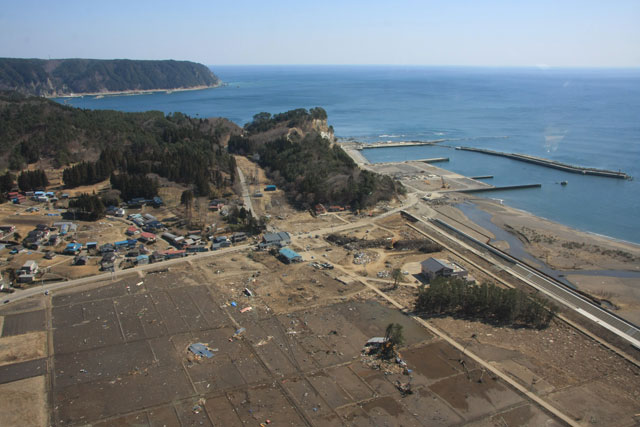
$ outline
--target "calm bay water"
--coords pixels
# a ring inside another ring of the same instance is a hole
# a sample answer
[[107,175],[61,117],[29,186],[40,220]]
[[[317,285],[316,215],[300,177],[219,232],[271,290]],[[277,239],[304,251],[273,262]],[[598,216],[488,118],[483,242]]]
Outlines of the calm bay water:
[[[227,86],[208,90],[129,96],[85,97],[58,101],[84,108],[130,111],[160,110],[166,113],[178,111],[197,117],[224,116],[241,125],[249,121],[255,113],[265,111],[276,113],[295,108],[321,106],[326,109],[337,136],[365,141],[447,139],[443,144],[454,146],[462,145],[536,155],[573,164],[623,171],[637,178],[631,181],[576,175],[502,158],[438,147],[426,146],[364,150],[364,155],[373,162],[446,156],[452,159],[442,167],[467,175],[495,175],[491,183],[498,185],[530,183],[541,183],[543,188],[487,194],[510,205],[579,229],[640,243],[640,70],[512,69],[430,67],[261,66],[244,67],[212,67]],[[565,180],[570,183],[566,187],[556,183]]]

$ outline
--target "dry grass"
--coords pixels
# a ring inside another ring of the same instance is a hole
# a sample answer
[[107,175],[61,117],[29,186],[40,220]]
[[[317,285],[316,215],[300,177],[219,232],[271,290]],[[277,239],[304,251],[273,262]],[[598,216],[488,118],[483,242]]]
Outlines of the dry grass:
[[[22,362],[45,357],[47,354],[47,340],[45,331],[38,331],[24,334],[0,338],[0,366]],[[0,425],[8,425],[1,423]]]
[[47,403],[45,388],[45,376],[34,377],[0,385],[0,425],[5,426],[48,426]]

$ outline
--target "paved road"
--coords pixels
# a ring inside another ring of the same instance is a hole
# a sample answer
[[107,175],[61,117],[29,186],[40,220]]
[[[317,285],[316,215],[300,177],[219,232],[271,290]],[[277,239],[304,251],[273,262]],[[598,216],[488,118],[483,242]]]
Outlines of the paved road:
[[112,279],[114,277],[123,276],[145,271],[163,269],[169,266],[190,261],[200,260],[205,258],[224,255],[241,251],[250,248],[252,244],[245,244],[215,251],[211,251],[188,256],[140,266],[129,269],[117,271],[113,273],[109,272],[101,274],[68,281],[52,283],[40,286],[35,286],[25,290],[18,290],[13,294],[8,294],[4,300],[9,299],[11,303],[36,295],[41,295],[46,290],[50,291],[58,290],[74,286],[80,285]]
[[240,181],[242,189],[242,195],[244,202],[245,207],[251,214],[254,218],[258,219],[256,214],[252,207],[252,203],[250,195],[249,188],[247,187],[244,175],[239,167],[237,167],[237,171]]

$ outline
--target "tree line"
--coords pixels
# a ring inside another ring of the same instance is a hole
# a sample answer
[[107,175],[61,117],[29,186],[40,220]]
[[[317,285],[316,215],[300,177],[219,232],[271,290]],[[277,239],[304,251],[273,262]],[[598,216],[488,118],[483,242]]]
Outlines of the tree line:
[[294,127],[298,127],[307,123],[311,120],[327,120],[327,113],[322,107],[315,107],[308,111],[304,108],[296,109],[273,115],[267,112],[261,112],[254,115],[252,122],[246,124],[244,128],[248,133],[252,134],[265,132],[276,127],[283,124],[290,128]]
[[552,303],[538,296],[529,296],[519,289],[503,289],[491,283],[484,283],[480,285],[471,284],[464,279],[439,277],[433,280],[428,287],[422,286],[419,291],[415,304],[415,311],[421,314],[432,315],[454,315],[478,319],[494,323],[512,325],[519,325],[538,328],[546,328],[558,309]]
[[110,179],[110,181],[112,188],[119,190],[121,199],[126,200],[130,200],[136,198],[141,198],[150,199],[158,195],[158,184],[157,180],[148,177],[142,174],[112,173]]
[[18,186],[21,191],[44,190],[49,184],[46,174],[43,170],[39,169],[40,170],[27,171],[23,171],[18,177]]
[[[14,92],[0,92],[0,168],[7,166],[12,170],[18,171],[41,158],[52,158],[56,167],[86,161],[85,152],[108,152],[104,157],[111,158],[112,162],[87,162],[74,171],[67,172],[65,182],[69,186],[85,185],[100,178],[106,179],[117,168],[132,173],[123,163],[131,160],[139,165],[134,167],[157,168],[162,176],[170,175],[185,183],[195,184],[195,176],[202,173],[208,178],[211,171],[205,169],[205,165],[218,170],[225,176],[212,176],[219,183],[224,183],[226,178],[234,180],[228,154],[223,148],[222,138],[230,133],[239,132],[239,128],[228,121],[193,118],[180,113],[166,115],[158,111],[133,113],[105,110],[85,110],[62,105],[47,99],[22,96]],[[182,155],[186,144],[194,148]],[[194,168],[184,166],[185,162],[193,164]],[[74,145],[81,145],[83,150],[76,150]],[[151,165],[144,165],[147,159]],[[93,170],[88,163],[94,163]]]
[[106,213],[105,205],[99,196],[86,194],[82,194],[76,198],[69,201],[69,211],[74,215],[74,219],[89,221],[94,221],[104,217]]
[[[213,189],[221,189],[232,184],[235,179],[236,171],[236,159],[220,146],[217,140],[191,139],[185,133],[174,130],[170,132],[163,132],[160,142],[151,146],[147,145],[135,144],[122,150],[106,149],[102,152],[98,160],[94,162],[82,162],[63,170],[63,180],[66,186],[71,188],[83,185],[91,185],[106,179],[116,171],[138,176],[154,173],[169,180],[194,187],[194,193],[198,196],[209,196]],[[145,197],[142,193],[137,193],[132,197]],[[128,199],[123,194],[122,199]]]

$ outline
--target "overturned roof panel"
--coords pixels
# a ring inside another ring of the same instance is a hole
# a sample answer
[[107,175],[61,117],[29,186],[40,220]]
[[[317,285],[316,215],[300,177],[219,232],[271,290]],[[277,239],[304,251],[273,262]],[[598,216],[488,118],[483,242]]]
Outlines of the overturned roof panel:
[[205,344],[201,343],[194,343],[189,346],[189,350],[193,353],[198,356],[203,356],[209,358],[213,357],[214,355],[207,347]]

